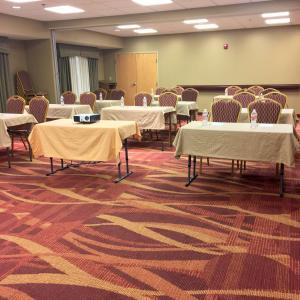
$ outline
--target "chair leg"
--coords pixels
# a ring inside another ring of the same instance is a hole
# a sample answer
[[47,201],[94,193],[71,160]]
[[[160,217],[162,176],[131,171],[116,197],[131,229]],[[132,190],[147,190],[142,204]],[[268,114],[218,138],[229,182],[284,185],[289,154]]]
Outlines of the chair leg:
[[240,161],[240,165],[239,163],[240,169],[240,174],[242,174],[243,168],[243,161]]
[[207,158],[207,163],[208,167],[210,165],[210,161],[208,156]]
[[8,146],[6,149],[7,153],[8,165],[9,168],[11,168],[11,159],[10,150]]
[[202,174],[203,166],[203,159],[204,158],[200,157],[199,171],[200,174]]
[[234,170],[234,163],[235,163],[233,159],[232,162],[232,169],[231,172],[233,176]]
[[25,150],[27,150],[27,147],[25,142],[24,141],[23,137],[21,136],[20,138],[24,146]]
[[28,144],[29,150],[29,158],[31,162],[32,160],[32,149],[28,139],[28,136],[26,136],[26,140]]
[[14,134],[12,134],[11,137],[11,155],[13,158],[14,154]]
[[280,175],[279,174],[279,165],[280,164],[276,163],[276,176]]
[[246,170],[246,161],[244,161],[244,170]]
[[239,169],[239,160],[237,160],[237,169]]

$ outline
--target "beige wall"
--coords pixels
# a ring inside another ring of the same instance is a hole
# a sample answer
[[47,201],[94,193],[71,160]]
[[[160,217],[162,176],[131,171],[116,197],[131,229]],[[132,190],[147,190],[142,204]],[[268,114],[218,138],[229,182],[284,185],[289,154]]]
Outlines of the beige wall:
[[35,40],[26,42],[26,56],[28,71],[32,79],[33,84],[36,91],[48,91],[48,100],[53,103],[56,103],[54,76],[51,52],[51,45],[50,40],[46,39],[47,40]]
[[[288,26],[259,29],[239,30],[158,36],[130,38],[125,39],[123,52],[137,52],[158,51],[159,86],[171,87],[177,84],[214,84],[218,85],[227,84],[269,84],[300,83],[300,26]],[[112,76],[115,80],[114,59],[114,51],[105,52],[105,77]],[[296,108],[300,114],[300,91],[289,93],[289,105]],[[199,108],[209,107],[214,93],[201,93]],[[222,49],[224,42],[229,44],[229,50]]]

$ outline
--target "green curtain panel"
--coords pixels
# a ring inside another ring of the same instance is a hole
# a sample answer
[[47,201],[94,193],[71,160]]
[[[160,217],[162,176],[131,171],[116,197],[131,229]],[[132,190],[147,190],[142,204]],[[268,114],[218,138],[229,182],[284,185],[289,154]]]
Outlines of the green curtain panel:
[[71,76],[70,72],[70,68],[69,57],[59,57],[58,60],[58,64],[59,76],[61,93],[65,92],[66,91],[72,91]]
[[90,83],[90,91],[92,91],[92,92],[98,89],[98,59],[92,58],[88,58],[89,75]]
[[8,58],[8,54],[6,53],[0,53],[0,111],[5,113],[6,109],[6,102],[9,96],[12,95],[12,86],[10,76],[9,63]]

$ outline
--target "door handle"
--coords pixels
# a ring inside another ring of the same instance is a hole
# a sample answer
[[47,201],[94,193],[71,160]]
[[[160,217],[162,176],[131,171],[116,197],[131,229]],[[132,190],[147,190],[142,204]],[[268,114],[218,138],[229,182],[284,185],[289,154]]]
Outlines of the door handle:
[[134,83],[131,85],[136,86],[137,85],[136,82],[132,82]]

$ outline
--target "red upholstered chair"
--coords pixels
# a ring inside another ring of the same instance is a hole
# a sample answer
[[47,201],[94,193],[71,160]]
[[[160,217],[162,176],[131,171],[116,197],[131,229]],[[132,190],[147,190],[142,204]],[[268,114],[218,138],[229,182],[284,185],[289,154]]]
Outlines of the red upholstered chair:
[[241,90],[242,89],[238,86],[230,86],[226,88],[225,91],[226,94],[231,96],[235,94],[237,92]]
[[257,114],[257,123],[269,123],[274,124],[278,122],[279,117],[281,109],[281,105],[277,102],[271,99],[264,98],[266,99],[256,101],[249,104],[248,109],[249,113],[249,117],[251,120],[251,114],[254,109],[256,110]]
[[80,104],[86,105],[90,105],[90,106],[92,110],[93,112],[94,110],[94,109],[96,101],[96,95],[93,93],[89,92],[85,92],[80,95]]
[[177,86],[175,87],[171,90],[176,91],[177,96],[178,95],[182,95],[182,93],[184,90],[184,88],[180,86]]
[[188,88],[184,90],[181,95],[182,97],[182,101],[195,101],[196,103],[199,94],[197,90],[192,88]]
[[233,99],[237,101],[241,104],[243,108],[247,108],[248,106],[251,102],[255,101],[256,98],[254,94],[247,92],[243,92],[245,91],[237,93],[233,96]]
[[143,106],[143,98],[146,97],[147,101],[147,106],[150,106],[152,101],[152,95],[148,93],[144,92],[142,92],[135,95],[135,106]]
[[124,90],[120,89],[113,89],[111,92],[110,96],[111,100],[119,100],[123,97],[124,97],[124,99],[126,94]]
[[287,97],[286,95],[279,92],[270,92],[272,93],[265,94],[264,97],[270,99],[271,99],[277,102],[281,105],[281,108],[285,108],[287,105]]
[[7,113],[23,114],[24,113],[25,105],[26,102],[25,99],[17,95],[16,95],[9,97],[7,101]]
[[264,89],[261,93],[263,95],[265,95],[272,92],[281,92],[279,90],[272,88],[268,88]]
[[71,91],[67,91],[62,94],[62,95],[64,98],[64,104],[73,104],[75,103],[77,98],[76,94]]
[[242,108],[241,104],[238,101],[234,100],[220,100],[215,102],[214,102],[211,109],[212,119],[213,122],[221,122],[236,123],[238,120],[240,112]]
[[167,89],[162,87],[158,87],[155,92],[156,95],[160,95],[166,91]]
[[96,99],[100,99],[100,94],[102,94],[102,100],[105,100],[107,96],[107,92],[108,94],[107,90],[104,89],[104,88],[101,88],[97,89],[95,92],[94,90],[94,94],[96,94]]
[[33,98],[32,98],[29,103],[29,112],[34,116],[38,123],[42,123],[46,121],[47,114],[49,105],[49,101],[43,96],[37,96]]
[[173,106],[174,108],[176,107],[178,98],[176,94],[171,92],[165,92],[159,96],[159,102],[160,106]]
[[254,95],[259,96],[262,92],[264,89],[263,87],[259,86],[252,86],[248,88],[247,91],[254,94]]

